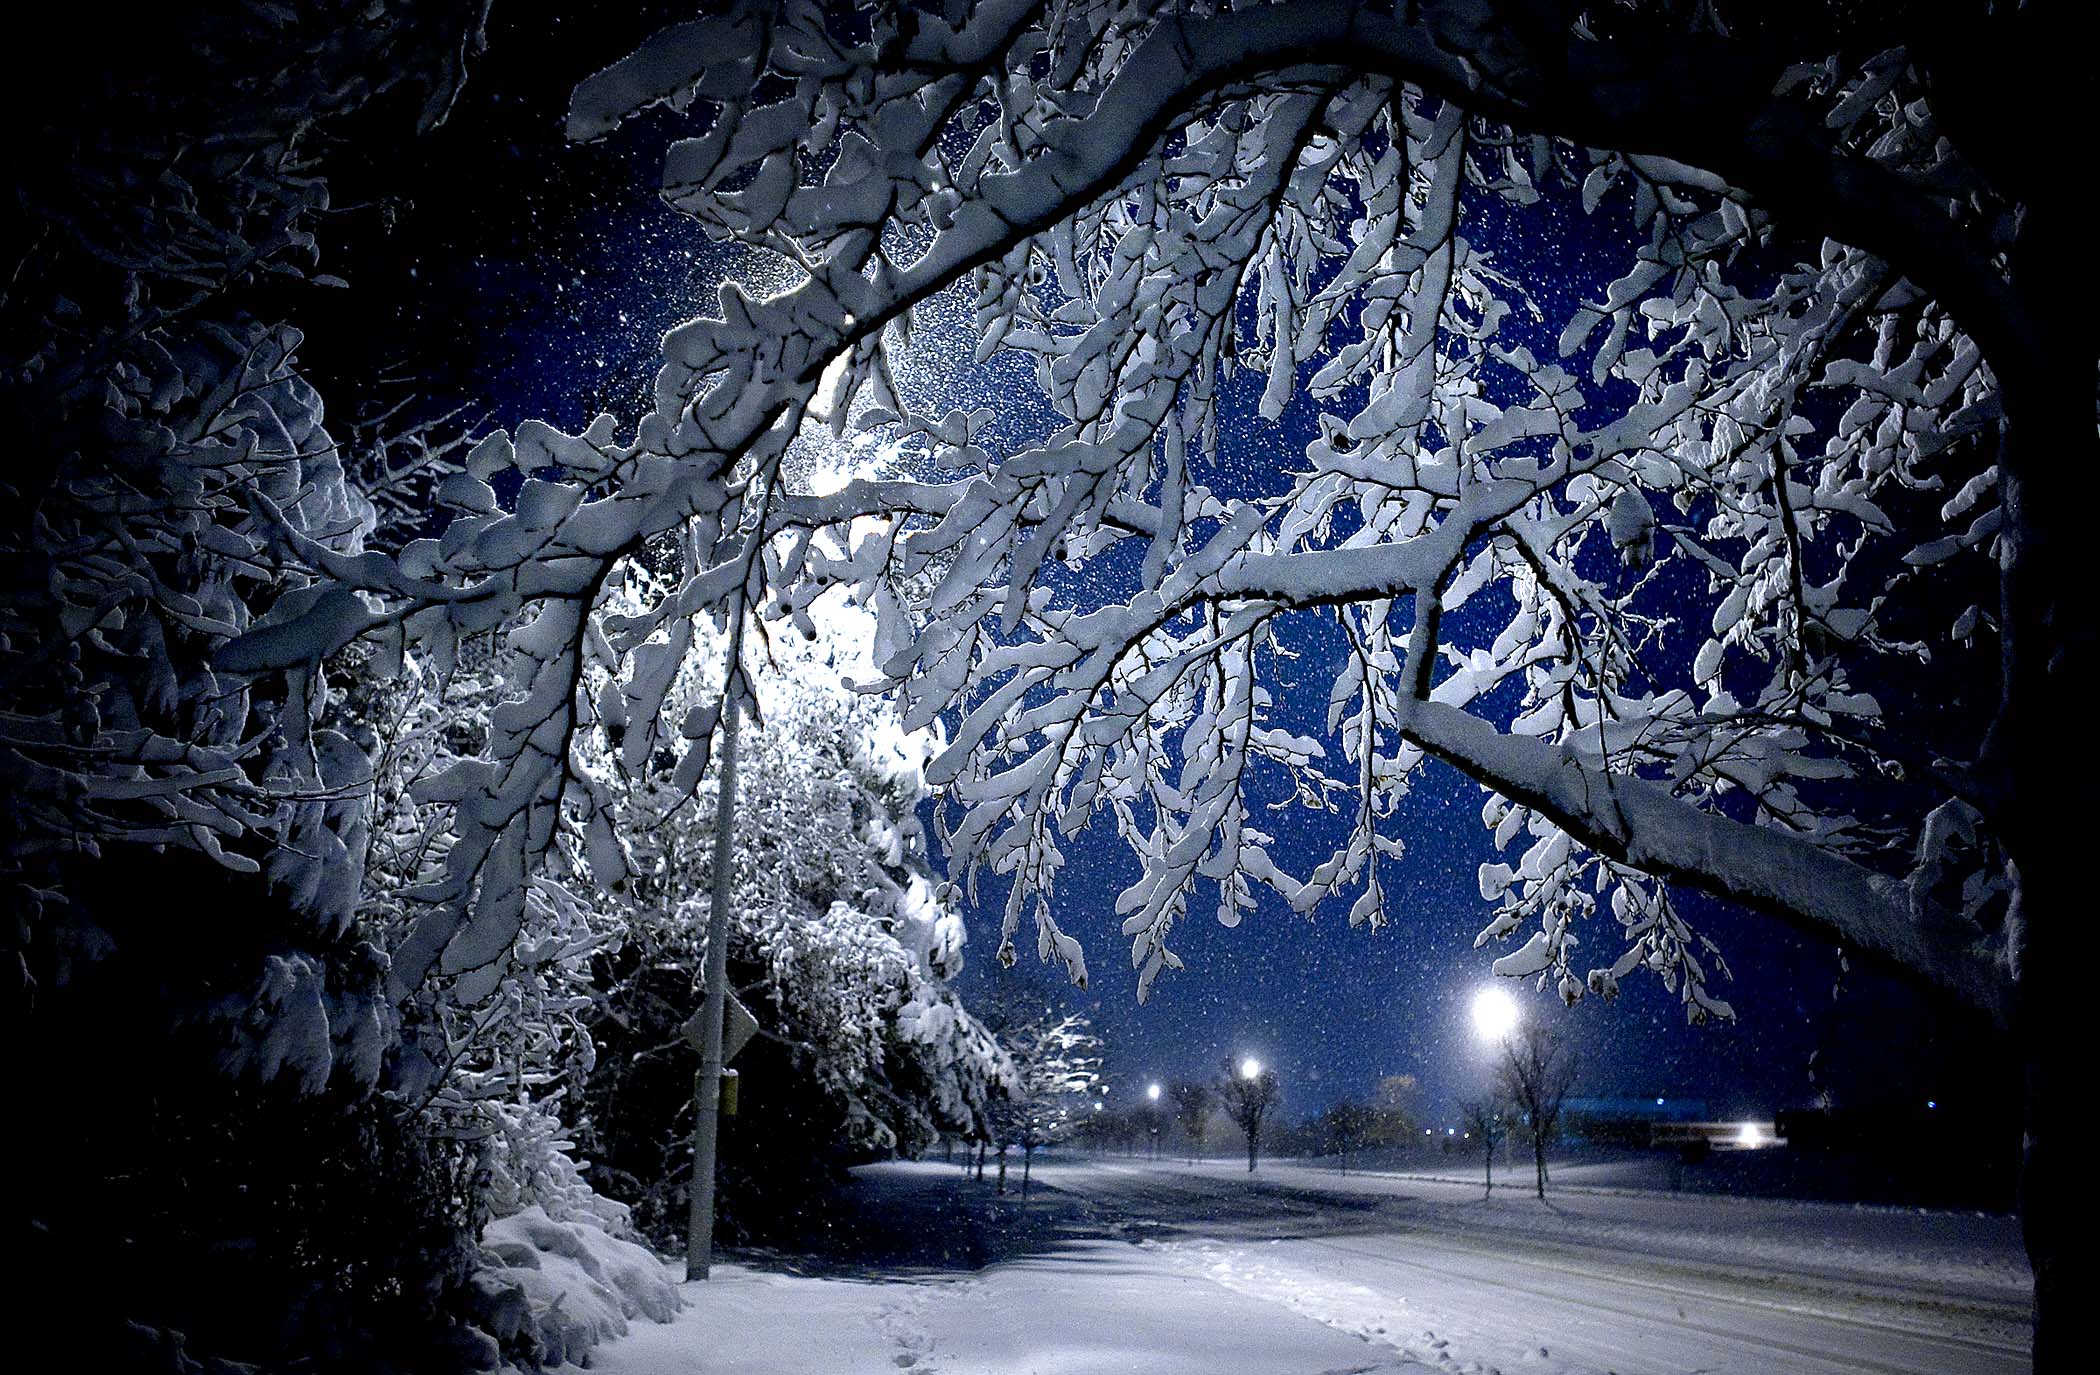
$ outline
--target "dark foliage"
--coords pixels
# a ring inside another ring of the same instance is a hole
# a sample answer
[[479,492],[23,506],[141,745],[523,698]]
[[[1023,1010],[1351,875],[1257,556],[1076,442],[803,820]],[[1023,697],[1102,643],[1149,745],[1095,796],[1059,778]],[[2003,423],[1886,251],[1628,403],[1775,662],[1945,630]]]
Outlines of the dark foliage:
[[[469,1147],[432,1138],[393,1103],[342,1081],[319,1095],[222,1071],[231,1037],[214,1004],[245,991],[260,960],[285,949],[282,914],[246,884],[195,858],[132,856],[130,863],[67,876],[78,931],[92,913],[102,957],[56,976],[52,959],[37,964],[44,992],[32,1016],[17,1006],[7,1020],[10,1044],[37,1046],[37,1054],[10,1056],[6,1101],[26,1107],[7,1136],[8,1178],[36,1185],[9,1191],[5,1233],[11,1253],[28,1257],[40,1332],[103,1354],[117,1369],[142,1356],[136,1327],[183,1333],[185,1351],[284,1367],[303,1359],[325,1368],[386,1370],[394,1353],[429,1351],[447,1326],[446,1304],[472,1264],[478,1227],[475,1158]],[[339,971],[378,972],[373,952],[349,938],[319,952]],[[211,940],[195,940],[197,913],[211,911]]]

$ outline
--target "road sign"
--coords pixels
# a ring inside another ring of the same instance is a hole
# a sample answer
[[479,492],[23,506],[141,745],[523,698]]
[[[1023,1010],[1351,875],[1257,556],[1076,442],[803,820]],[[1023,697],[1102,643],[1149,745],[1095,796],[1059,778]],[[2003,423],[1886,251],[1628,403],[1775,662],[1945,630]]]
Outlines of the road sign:
[[[722,1059],[725,1066],[746,1045],[759,1028],[759,1022],[732,993],[725,993]],[[682,1028],[683,1036],[696,1051],[704,1054],[704,1007],[691,1016]]]

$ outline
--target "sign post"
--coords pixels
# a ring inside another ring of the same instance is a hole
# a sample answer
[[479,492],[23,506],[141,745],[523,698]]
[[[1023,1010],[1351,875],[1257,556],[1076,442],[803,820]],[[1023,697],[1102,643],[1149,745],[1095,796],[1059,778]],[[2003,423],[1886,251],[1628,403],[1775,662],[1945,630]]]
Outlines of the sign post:
[[695,1080],[696,1114],[688,1225],[687,1281],[706,1279],[710,1271],[714,1217],[715,1171],[722,1070],[725,1059],[726,956],[731,880],[738,730],[741,711],[732,686],[725,696],[721,726],[717,809],[703,1002],[696,1029],[689,1022],[687,1033],[700,1050],[702,1063]]
[[[689,1223],[688,1279],[706,1279],[711,1255],[713,1208],[713,1165],[715,1138],[719,1131],[718,1116],[737,1116],[739,1072],[726,1066],[760,1029],[756,1017],[725,987],[722,996],[722,1015],[716,1024],[720,1029],[718,1057],[713,1061],[715,1068],[713,1092],[709,1090],[706,1005],[681,1026],[682,1037],[702,1056],[702,1069],[696,1074],[695,1103],[704,1127],[696,1126],[694,1203]],[[704,1220],[700,1213],[698,1168],[702,1157],[701,1132],[706,1129],[706,1159],[708,1167]],[[696,1271],[694,1241],[702,1241],[706,1249]]]

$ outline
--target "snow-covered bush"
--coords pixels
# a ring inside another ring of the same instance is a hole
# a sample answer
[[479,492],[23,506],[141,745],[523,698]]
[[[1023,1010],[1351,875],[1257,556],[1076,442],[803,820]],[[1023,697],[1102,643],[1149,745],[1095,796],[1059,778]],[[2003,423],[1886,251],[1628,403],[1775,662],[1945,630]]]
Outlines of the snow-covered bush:
[[[641,1245],[628,1208],[592,1189],[574,1141],[585,1107],[584,1087],[595,1069],[593,957],[622,942],[625,910],[580,880],[573,827],[552,848],[535,882],[517,957],[501,966],[491,991],[471,1001],[458,987],[473,971],[395,989],[400,1032],[381,1096],[388,1112],[414,1122],[423,1134],[465,1152],[477,1167],[476,1216],[489,1219],[460,1301],[465,1319],[452,1338],[474,1360],[487,1353],[525,1368],[584,1362],[592,1346],[625,1332],[631,1316],[665,1321],[677,1305],[676,1292],[656,1258]],[[415,889],[444,871],[447,804],[418,801],[418,788],[482,745],[498,700],[497,644],[484,635],[463,643],[442,668],[409,654],[382,676],[356,646],[347,651],[338,712],[377,724],[372,855],[361,920],[390,946],[411,938],[419,912]]]
[[536,1203],[492,1220],[482,1233],[482,1264],[469,1281],[469,1309],[478,1329],[494,1339],[505,1352],[533,1367],[588,1364],[592,1347],[627,1333],[630,1318],[668,1323],[681,1305],[677,1286],[662,1260],[593,1213],[560,1219]]

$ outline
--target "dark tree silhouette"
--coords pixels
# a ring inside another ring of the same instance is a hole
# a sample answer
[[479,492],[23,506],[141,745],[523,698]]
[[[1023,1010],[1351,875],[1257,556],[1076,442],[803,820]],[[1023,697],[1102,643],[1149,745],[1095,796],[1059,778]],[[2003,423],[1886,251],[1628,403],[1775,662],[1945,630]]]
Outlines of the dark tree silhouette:
[[1419,1082],[1413,1074],[1396,1074],[1382,1077],[1373,1093],[1370,1105],[1374,1118],[1369,1138],[1371,1144],[1386,1146],[1411,1145],[1418,1129],[1415,1103],[1419,1090]]
[[1250,1074],[1228,1062],[1218,1093],[1228,1115],[1246,1136],[1248,1171],[1253,1172],[1257,1165],[1260,1136],[1264,1119],[1279,1097],[1279,1085],[1274,1070],[1258,1067]]
[[1357,1100],[1344,1100],[1329,1108],[1322,1118],[1322,1127],[1326,1146],[1340,1157],[1343,1171],[1349,1170],[1351,1154],[1369,1140],[1378,1121],[1378,1113],[1371,1105]]
[[1520,1115],[1533,1148],[1538,1198],[1544,1199],[1548,1176],[1544,1148],[1558,1134],[1563,1104],[1577,1074],[1577,1059],[1563,1031],[1556,1024],[1530,1020],[1511,1033],[1503,1045],[1502,1059],[1497,1069],[1497,1087]]
[[1461,1117],[1469,1134],[1481,1141],[1485,1151],[1486,1168],[1485,1193],[1491,1197],[1493,1185],[1492,1169],[1495,1150],[1506,1137],[1509,1125],[1509,1113],[1505,1103],[1493,1098],[1477,1098],[1461,1103]]
[[1176,1119],[1191,1143],[1191,1158],[1202,1153],[1209,1123],[1215,1104],[1214,1094],[1207,1085],[1195,1080],[1179,1080],[1170,1086],[1169,1091]]

